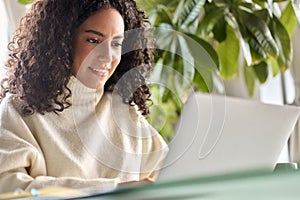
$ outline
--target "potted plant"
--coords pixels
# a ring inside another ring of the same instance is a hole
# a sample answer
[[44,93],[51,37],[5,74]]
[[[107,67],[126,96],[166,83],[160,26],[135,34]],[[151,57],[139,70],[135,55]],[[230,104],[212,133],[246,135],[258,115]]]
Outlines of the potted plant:
[[[236,76],[242,71],[249,95],[253,95],[255,86],[258,83],[264,84],[270,75],[275,76],[283,73],[289,68],[292,57],[292,53],[291,36],[297,23],[297,20],[290,0],[276,0],[272,1],[264,0],[178,0],[171,1],[163,0],[155,0],[143,1],[137,0],[140,4],[147,12],[152,26],[165,29],[171,30],[177,34],[162,35],[156,37],[165,39],[159,43],[168,42],[169,48],[159,49],[157,56],[156,63],[162,63],[166,66],[169,66],[182,75],[190,83],[182,84],[184,88],[189,85],[197,88],[199,91],[210,92],[214,91],[214,75],[220,77],[224,80],[229,80]],[[182,99],[168,90],[158,86],[154,86],[152,90],[154,94],[155,103],[160,104],[160,109],[153,109],[154,117],[159,120],[152,122],[155,126],[156,122],[161,128],[161,120],[158,116],[164,116],[165,120],[165,126],[160,130],[167,139],[173,134],[172,126],[177,120],[176,116],[180,114],[186,95]],[[182,35],[186,36],[203,47],[207,51],[214,63],[215,67],[207,66],[199,64],[204,67],[198,67],[199,63],[193,63],[195,71],[190,73],[191,68],[183,61],[186,59],[174,54],[170,49],[180,49],[188,54],[193,58],[197,57],[197,52],[192,52],[188,42],[182,42]],[[165,72],[159,67],[155,67],[161,73],[153,73],[157,80],[161,77],[167,78],[174,85],[169,88],[181,87],[176,83],[177,79],[173,77],[173,73],[164,74]],[[176,89],[188,92],[187,88]],[[239,67],[242,62],[243,66]]]

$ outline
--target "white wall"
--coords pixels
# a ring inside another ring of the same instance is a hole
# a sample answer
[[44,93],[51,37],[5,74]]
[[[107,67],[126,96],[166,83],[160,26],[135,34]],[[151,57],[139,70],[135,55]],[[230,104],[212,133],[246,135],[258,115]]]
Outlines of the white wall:
[[0,79],[2,79],[4,72],[5,74],[4,66],[7,59],[7,52],[8,54],[7,46],[9,41],[11,41],[11,37],[13,33],[18,25],[19,21],[24,14],[25,14],[26,8],[25,6],[18,3],[17,4],[17,0],[0,0],[0,28],[1,32],[0,37]]
[[26,10],[26,6],[23,5],[18,3],[17,0],[2,0],[6,10],[7,10],[7,16],[9,20],[9,25],[10,33],[8,34],[12,35],[12,33],[16,28],[18,25],[20,18],[24,15]]
[[0,72],[0,76],[2,76],[4,72],[3,66],[4,66],[5,61],[7,58],[7,46],[9,38],[8,30],[7,28],[9,23],[8,22],[7,16],[6,14],[6,10],[4,6],[4,2],[2,1],[0,1],[0,28],[2,33],[0,35]]

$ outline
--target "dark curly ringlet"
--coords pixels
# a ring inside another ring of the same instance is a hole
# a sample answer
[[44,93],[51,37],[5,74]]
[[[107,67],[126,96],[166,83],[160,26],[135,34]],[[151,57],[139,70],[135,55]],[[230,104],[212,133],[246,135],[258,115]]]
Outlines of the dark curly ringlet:
[[[76,28],[86,20],[91,15],[101,8],[116,8],[124,19],[125,31],[136,29],[145,30],[147,20],[144,13],[138,9],[136,3],[132,0],[37,0],[32,6],[30,11],[23,17],[11,43],[8,46],[10,52],[7,64],[7,77],[2,80],[0,102],[9,93],[13,94],[23,100],[24,104],[21,111],[25,115],[30,115],[36,112],[43,114],[47,112],[53,112],[58,113],[71,106],[70,98],[71,92],[67,85],[72,75],[73,56],[73,49],[72,42]],[[148,40],[143,31],[137,31],[140,33],[133,39],[125,38],[123,48],[133,50],[122,54],[121,62],[112,76],[105,85],[105,91],[113,91],[115,85],[126,72],[138,66],[143,68],[143,70],[137,70],[126,79],[122,80],[125,87],[120,88],[116,88],[118,92],[126,103],[138,106],[143,115],[149,114],[147,103],[150,99],[150,93],[144,77],[150,70],[153,57],[151,49],[143,48],[135,48],[142,45],[144,48]]]

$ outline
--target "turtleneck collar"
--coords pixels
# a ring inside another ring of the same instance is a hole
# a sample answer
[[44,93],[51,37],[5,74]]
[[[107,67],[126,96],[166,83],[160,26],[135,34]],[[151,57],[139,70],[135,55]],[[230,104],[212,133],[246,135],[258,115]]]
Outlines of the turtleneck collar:
[[68,88],[70,88],[72,93],[72,105],[94,105],[96,106],[101,99],[103,95],[104,91],[104,88],[98,89],[96,89],[90,88],[81,83],[75,76],[71,76],[70,80],[68,84]]

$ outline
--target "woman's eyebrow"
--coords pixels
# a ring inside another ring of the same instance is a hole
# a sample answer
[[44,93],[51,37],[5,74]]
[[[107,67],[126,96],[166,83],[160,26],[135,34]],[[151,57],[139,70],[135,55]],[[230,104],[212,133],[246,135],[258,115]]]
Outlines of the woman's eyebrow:
[[105,35],[100,32],[93,30],[85,30],[86,33],[92,33],[97,35],[101,37],[105,37],[103,36]]
[[124,35],[122,34],[120,35],[114,36],[113,39],[124,39]]
[[[84,32],[88,33],[92,33],[97,35],[101,37],[104,37],[104,34],[98,31],[92,30],[87,30]],[[124,35],[122,34],[119,35],[115,36],[114,35],[113,39],[123,39],[124,37]]]

